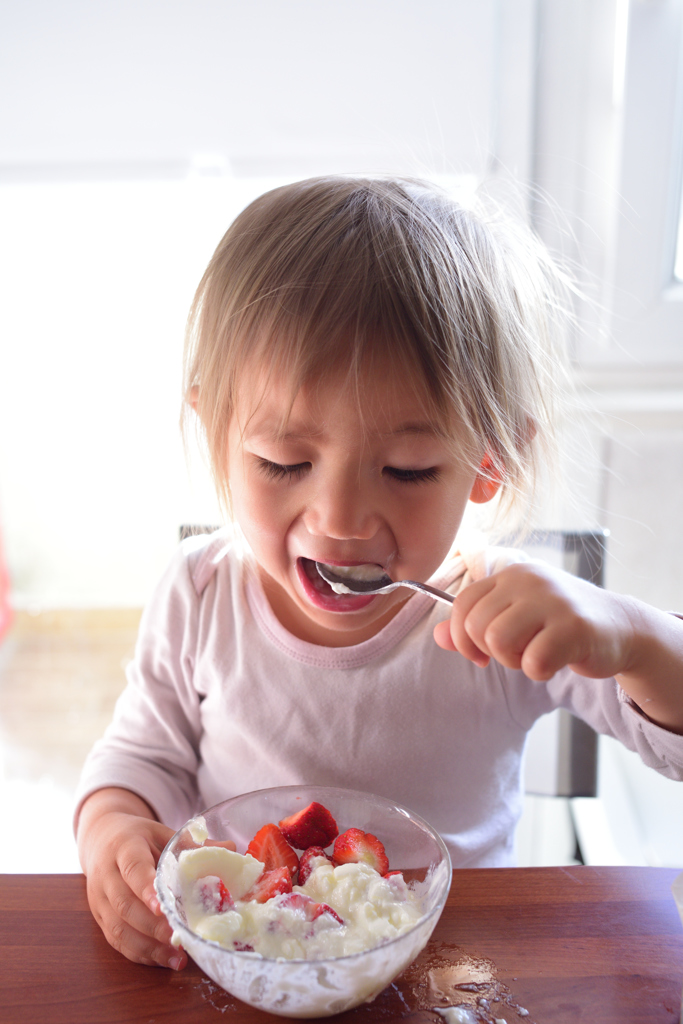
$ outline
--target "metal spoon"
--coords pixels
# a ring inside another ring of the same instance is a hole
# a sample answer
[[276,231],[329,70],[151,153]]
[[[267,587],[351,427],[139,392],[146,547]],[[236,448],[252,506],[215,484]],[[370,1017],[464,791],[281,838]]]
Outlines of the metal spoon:
[[320,576],[330,584],[341,584],[350,592],[358,594],[384,594],[389,593],[399,587],[407,587],[447,604],[452,604],[455,596],[426,584],[410,580],[393,582],[386,572],[371,580],[362,580],[336,574],[329,566],[316,561],[315,566]]

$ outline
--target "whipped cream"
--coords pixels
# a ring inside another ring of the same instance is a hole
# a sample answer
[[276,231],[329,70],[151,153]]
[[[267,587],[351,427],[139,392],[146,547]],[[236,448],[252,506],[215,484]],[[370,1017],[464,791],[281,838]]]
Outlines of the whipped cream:
[[374,563],[366,563],[359,565],[351,566],[335,565],[326,567],[337,575],[359,581],[370,581],[380,579],[384,574],[382,567]]
[[[379,581],[385,574],[381,566],[374,563],[369,563],[353,566],[334,566],[323,563],[334,575],[345,577],[360,582],[366,582]],[[347,587],[342,583],[328,581],[333,591],[339,594],[355,594],[356,592]]]
[[346,956],[376,947],[409,931],[423,916],[422,900],[398,873],[384,878],[374,868],[362,863],[350,863],[334,866],[326,857],[315,858],[310,862],[313,869],[303,886],[294,885],[292,892],[276,896],[263,903],[242,899],[260,875],[264,865],[249,855],[243,856],[220,847],[203,847],[181,852],[178,862],[183,904],[188,925],[197,935],[227,948],[256,953],[272,959],[326,959]]
[[208,837],[208,830],[205,819],[202,815],[198,815],[198,816],[190,820],[187,825],[188,830],[192,839],[197,845],[201,845]]

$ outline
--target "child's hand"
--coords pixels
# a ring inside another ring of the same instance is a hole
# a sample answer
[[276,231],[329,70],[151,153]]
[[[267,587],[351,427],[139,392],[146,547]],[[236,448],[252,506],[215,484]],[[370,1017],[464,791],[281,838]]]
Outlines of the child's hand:
[[82,808],[78,830],[78,844],[82,867],[87,878],[87,895],[91,911],[111,946],[134,962],[180,969],[188,962],[185,952],[170,945],[172,930],[162,915],[154,888],[156,865],[162,850],[174,831],[155,820],[147,804],[134,794],[122,789],[102,789],[91,795]]
[[455,599],[451,619],[435,626],[435,640],[445,650],[456,651],[484,668],[492,657],[507,668],[520,669],[531,679],[544,683],[565,666],[582,676],[599,679],[615,676],[623,689],[651,720],[673,731],[683,733],[683,621],[627,596],[615,594],[538,562],[516,563],[465,588]]
[[631,624],[619,597],[568,574],[536,562],[514,564],[493,575],[469,585],[456,597],[450,621],[441,622],[434,630],[435,641],[446,650],[457,651],[479,666],[486,667],[491,657],[508,668],[522,669],[529,678],[545,682],[567,664],[578,674],[595,678],[605,678],[623,671],[628,664],[632,634]]
[[[78,825],[78,844],[81,863],[87,879],[87,895],[91,911],[110,945],[134,962],[180,969],[186,965],[187,957],[183,950],[170,945],[172,930],[162,914],[154,887],[156,868],[161,853],[174,831],[155,820],[149,807],[141,798],[124,789],[109,788],[96,791],[83,804]],[[209,841],[205,844],[235,849],[233,841]]]
[[[188,961],[184,950],[171,945],[172,930],[161,911],[154,883],[160,856],[174,830],[156,820],[150,808],[136,794],[117,788],[109,788],[92,794],[82,806],[78,826],[78,849],[87,882],[88,902],[94,918],[108,942],[135,963],[170,968],[178,972]],[[234,843],[208,840],[206,846],[222,846],[234,851]]]

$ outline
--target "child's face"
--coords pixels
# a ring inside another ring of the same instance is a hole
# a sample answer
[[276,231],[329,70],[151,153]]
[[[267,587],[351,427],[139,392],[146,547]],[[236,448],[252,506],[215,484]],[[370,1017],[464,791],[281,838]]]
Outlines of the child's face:
[[413,389],[386,366],[361,379],[361,400],[366,419],[360,421],[356,397],[333,376],[314,387],[303,387],[296,397],[283,435],[279,429],[290,402],[287,389],[271,383],[254,412],[247,400],[239,402],[229,430],[229,481],[235,515],[260,567],[262,582],[276,616],[291,633],[307,641],[328,646],[349,646],[370,638],[388,622],[412,593],[401,587],[389,595],[365,596],[336,595],[318,576],[313,562],[344,565],[378,563],[395,579],[428,580],[449,552],[477,474],[464,459],[459,459],[425,413]]

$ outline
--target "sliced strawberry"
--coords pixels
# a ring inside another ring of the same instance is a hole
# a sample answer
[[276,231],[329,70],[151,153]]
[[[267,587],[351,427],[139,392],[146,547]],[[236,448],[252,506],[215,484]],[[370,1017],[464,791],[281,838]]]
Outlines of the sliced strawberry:
[[250,854],[263,863],[266,872],[282,867],[287,867],[290,872],[290,877],[294,878],[297,872],[299,863],[297,855],[287,842],[280,829],[274,824],[270,823],[263,826],[256,834],[247,847],[246,853]]
[[254,948],[251,944],[245,943],[238,941],[233,941],[233,948],[237,951],[243,951],[254,952]]
[[388,883],[391,889],[394,899],[404,902],[408,897],[409,891],[402,872],[398,870],[394,870],[386,873],[383,877]]
[[331,844],[338,835],[338,828],[336,822],[328,809],[321,804],[314,801],[305,808],[279,822],[279,826],[286,840],[297,849],[304,850],[311,846],[318,846],[325,847]]
[[321,846],[311,846],[304,851],[301,856],[299,862],[298,884],[303,886],[314,869],[314,865],[311,864],[312,859],[316,857],[322,857],[332,864],[332,860]]
[[264,871],[249,891],[241,898],[246,902],[252,900],[260,903],[264,903],[275,896],[292,892],[292,881],[288,866],[283,866],[270,870]]
[[322,914],[328,914],[340,924],[344,923],[342,919],[333,908],[324,903],[318,903],[305,894],[292,892],[279,901],[279,906],[288,908],[302,912],[308,921],[312,922],[318,919]]
[[332,907],[324,903],[318,903],[314,906],[316,907],[313,917],[313,921],[325,913],[330,916],[342,925],[345,924],[343,920]]
[[374,868],[379,874],[383,875],[389,870],[389,862],[383,845],[377,837],[370,833],[366,833],[356,828],[351,828],[337,838],[334,845],[333,856],[334,863],[338,865],[348,863],[364,863]]
[[216,876],[205,876],[197,880],[197,892],[204,908],[207,913],[220,913],[233,909],[235,905],[229,891],[220,877]]
[[290,892],[277,902],[279,906],[294,910],[301,911],[308,916],[308,908],[316,905],[314,900],[311,897],[299,892]]

